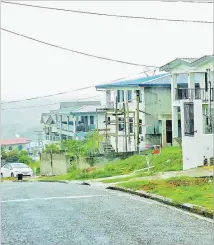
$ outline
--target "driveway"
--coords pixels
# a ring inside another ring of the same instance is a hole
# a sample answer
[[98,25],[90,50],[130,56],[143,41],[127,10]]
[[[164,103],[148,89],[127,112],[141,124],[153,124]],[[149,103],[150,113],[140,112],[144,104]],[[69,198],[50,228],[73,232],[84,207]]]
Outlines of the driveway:
[[196,215],[161,204],[157,202],[139,197],[102,188],[97,184],[90,186],[81,185],[75,182],[68,183],[18,182],[5,182],[0,184],[2,197],[1,204],[2,226],[2,245],[145,245],[173,245],[177,244],[188,245],[209,245],[213,244],[212,236],[213,232],[213,226],[210,220]]

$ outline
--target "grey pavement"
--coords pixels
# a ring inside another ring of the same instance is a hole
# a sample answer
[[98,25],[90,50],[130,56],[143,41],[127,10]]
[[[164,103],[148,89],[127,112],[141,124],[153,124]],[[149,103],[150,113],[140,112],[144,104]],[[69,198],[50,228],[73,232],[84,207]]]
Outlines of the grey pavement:
[[106,190],[97,183],[91,186],[87,186],[72,182],[68,184],[62,183],[22,182],[4,182],[0,184],[2,199],[1,198],[2,230],[2,245],[145,245],[181,245],[210,245],[214,243],[213,236],[213,225],[209,219],[197,216],[175,208],[150,200],[128,194],[110,190]]

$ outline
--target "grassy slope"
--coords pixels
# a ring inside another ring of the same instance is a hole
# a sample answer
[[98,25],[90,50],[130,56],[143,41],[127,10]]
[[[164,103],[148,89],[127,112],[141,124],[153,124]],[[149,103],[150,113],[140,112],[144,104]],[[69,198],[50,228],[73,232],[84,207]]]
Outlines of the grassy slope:
[[212,211],[213,207],[213,195],[212,191],[213,185],[206,179],[200,178],[179,177],[175,178],[172,178],[164,180],[146,181],[133,181],[135,180],[129,182],[119,183],[118,186],[129,188],[136,190],[143,190],[148,192],[153,193],[170,198],[175,201],[179,203],[190,203],[205,207]]
[[[85,170],[80,170],[78,169],[71,171],[71,173],[61,176],[52,177],[51,179],[60,180],[83,179],[93,179],[102,178],[120,175],[127,174],[132,172],[146,167],[146,157],[141,155],[134,155],[124,160],[120,160],[108,163],[101,168],[96,168]],[[180,147],[170,147],[168,148],[163,148],[160,155],[155,155],[150,157],[150,161],[153,162],[154,167],[152,171],[154,172],[180,170],[182,169],[182,155]],[[136,176],[141,176],[146,175],[143,173],[137,173]],[[43,177],[46,179],[50,179],[50,177]]]

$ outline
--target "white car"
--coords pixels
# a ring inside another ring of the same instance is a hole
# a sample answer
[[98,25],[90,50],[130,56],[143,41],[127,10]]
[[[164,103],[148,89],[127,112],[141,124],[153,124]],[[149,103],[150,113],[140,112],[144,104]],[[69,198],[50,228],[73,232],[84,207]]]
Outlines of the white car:
[[33,176],[33,172],[31,168],[25,164],[21,163],[8,163],[1,167],[1,178],[8,177],[17,177],[18,174],[22,174],[24,176]]

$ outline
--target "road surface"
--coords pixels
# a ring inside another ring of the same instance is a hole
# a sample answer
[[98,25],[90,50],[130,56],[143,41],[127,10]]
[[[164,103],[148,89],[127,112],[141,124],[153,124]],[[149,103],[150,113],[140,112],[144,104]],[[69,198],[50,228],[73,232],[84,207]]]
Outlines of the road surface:
[[0,184],[2,198],[1,203],[2,227],[2,245],[148,245],[199,245],[209,245],[213,244],[213,225],[209,220],[159,203],[154,201],[135,196],[98,187],[97,185],[88,186],[80,185],[75,182],[67,184],[63,183],[21,182],[4,182]]

